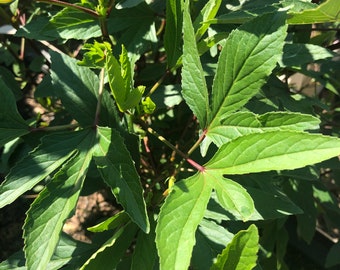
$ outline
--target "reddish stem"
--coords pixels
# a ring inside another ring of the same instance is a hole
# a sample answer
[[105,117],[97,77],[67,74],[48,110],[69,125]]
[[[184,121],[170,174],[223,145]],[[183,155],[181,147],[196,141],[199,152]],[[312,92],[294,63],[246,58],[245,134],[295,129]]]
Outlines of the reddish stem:
[[204,172],[205,171],[205,167],[202,166],[197,163],[191,159],[189,158],[187,158],[186,161],[196,169],[201,172]]

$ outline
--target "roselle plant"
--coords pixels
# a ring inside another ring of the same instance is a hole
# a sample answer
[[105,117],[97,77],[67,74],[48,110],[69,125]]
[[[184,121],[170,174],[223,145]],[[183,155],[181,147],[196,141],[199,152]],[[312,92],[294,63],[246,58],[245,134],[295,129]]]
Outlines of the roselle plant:
[[[337,109],[330,99],[307,96],[292,89],[286,80],[295,72],[305,74],[326,87],[325,91],[337,99],[340,83],[335,75],[339,70],[338,63],[332,60],[337,54],[326,46],[335,40],[340,8],[337,0],[329,0],[319,4],[298,0],[242,1],[238,3],[220,0],[200,1],[179,0],[157,1],[129,0],[116,2],[107,0],[56,1],[42,0],[29,2],[14,1],[10,6],[0,6],[1,16],[17,28],[16,36],[36,44],[42,41],[50,50],[40,63],[50,67],[35,91],[35,97],[56,116],[49,122],[37,117],[24,120],[15,103],[20,89],[13,76],[25,81],[24,72],[9,72],[10,67],[20,66],[22,59],[10,59],[12,41],[1,42],[2,63],[8,68],[0,68],[1,113],[0,124],[0,141],[2,148],[2,172],[7,175],[0,187],[0,207],[7,206],[40,183],[45,186],[30,206],[23,228],[24,249],[0,264],[0,269],[253,269],[287,269],[285,255],[289,240],[288,221],[294,218],[299,237],[308,243],[313,239],[318,210],[333,228],[340,228],[337,201],[320,180],[320,172],[339,166],[340,144],[336,128],[332,129],[332,114]],[[94,233],[91,244],[76,241],[62,232],[64,222],[73,214],[79,195],[97,191],[104,186],[108,187],[123,210],[87,230]],[[9,20],[11,11],[27,11],[28,22],[20,27],[18,21]],[[331,29],[318,37],[311,38],[312,24],[328,25]],[[335,251],[340,248],[337,243],[330,251],[325,264],[332,266],[340,263]],[[72,56],[71,43],[75,42],[82,47],[80,54]],[[313,62],[322,67],[313,71],[307,67]],[[18,155],[15,149],[24,148]],[[327,123],[331,128],[322,129]]]

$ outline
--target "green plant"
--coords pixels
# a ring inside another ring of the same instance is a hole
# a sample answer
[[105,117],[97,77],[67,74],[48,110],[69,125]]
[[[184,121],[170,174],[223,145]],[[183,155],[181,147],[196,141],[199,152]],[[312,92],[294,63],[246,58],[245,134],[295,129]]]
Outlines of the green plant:
[[[113,1],[97,1],[83,0],[79,3],[43,0],[24,7],[32,13],[29,23],[18,30],[16,35],[31,40],[57,41],[56,45],[71,55],[70,44],[75,38],[83,47],[81,58],[75,59],[52,46],[50,71],[36,91],[36,96],[47,100],[57,117],[55,121],[45,122],[38,118],[24,120],[17,110],[14,89],[15,81],[1,70],[0,92],[1,96],[0,145],[12,150],[3,153],[4,161],[20,145],[27,145],[26,155],[16,156],[16,165],[8,164],[11,168],[0,188],[0,207],[6,206],[43,181],[45,186],[31,205],[24,226],[25,250],[0,264],[0,269],[12,269],[25,265],[29,269],[117,269],[225,269],[286,269],[284,257],[288,239],[286,224],[289,216],[297,215],[299,236],[308,242],[314,236],[317,211],[323,212],[329,223],[339,228],[337,202],[319,179],[319,171],[330,167],[326,161],[340,154],[340,142],[336,128],[327,136],[317,133],[320,125],[326,125],[325,116],[320,108],[328,109],[332,101],[290,92],[288,83],[278,79],[279,75],[288,77],[296,70],[313,78],[327,87],[326,92],[338,96],[339,82],[333,75],[336,66],[325,71],[310,71],[306,65],[316,62],[330,66],[335,53],[310,40],[311,24],[326,23],[335,28],[339,20],[339,5],[333,0],[318,5],[303,1],[243,1],[226,9],[222,8],[222,0],[199,1],[177,0],[147,2],[140,0],[119,2],[119,10]],[[105,182],[124,210],[88,230],[98,233],[91,244],[76,242],[62,233],[63,224],[72,213],[82,190],[89,187],[93,192]],[[2,41],[1,53],[7,56],[12,44]],[[6,66],[16,65],[21,59],[13,59]],[[328,264],[336,264],[335,257],[330,255]],[[330,32],[329,40],[334,41],[336,31]],[[165,17],[160,15],[165,7]],[[59,99],[63,107],[57,107]]]

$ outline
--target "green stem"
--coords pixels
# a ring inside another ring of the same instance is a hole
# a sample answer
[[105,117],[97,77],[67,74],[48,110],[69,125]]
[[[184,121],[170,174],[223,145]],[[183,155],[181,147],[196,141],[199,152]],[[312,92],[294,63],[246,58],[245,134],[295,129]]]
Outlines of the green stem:
[[79,124],[69,124],[67,125],[62,125],[58,126],[46,127],[30,128],[31,133],[32,132],[43,131],[60,131],[64,130],[73,129],[79,127]]
[[97,126],[99,121],[100,112],[101,108],[101,103],[104,86],[105,70],[106,69],[102,68],[100,74],[100,82],[98,92],[98,98],[96,110],[94,124],[94,126]]
[[133,119],[133,115],[128,113],[127,111],[124,115],[124,118],[126,122],[128,129],[128,130],[130,133],[134,133]]
[[166,71],[163,75],[153,86],[150,90],[149,92],[146,96],[146,97],[150,97],[157,89],[162,83],[166,77],[167,77],[170,72],[170,70],[166,70]]
[[[199,146],[205,137],[207,132],[205,129],[199,138],[195,143],[189,150],[187,154],[187,156],[190,156]],[[184,158],[178,165],[173,173],[172,177],[176,177],[176,176],[179,172],[183,166],[185,161]],[[202,166],[201,165],[202,170],[200,170],[201,172],[204,171],[204,167]]]
[[204,131],[203,129],[203,133],[202,133],[199,138],[191,148],[189,149],[188,154],[189,155],[191,155],[199,146],[204,139],[206,135],[207,131],[207,129],[205,129]]
[[115,0],[110,0],[107,11],[107,18],[109,16],[115,4]]
[[156,132],[156,131],[149,127],[146,128],[147,132],[148,132],[153,135],[159,140],[165,144],[175,152],[182,157],[191,165],[199,171],[202,172],[206,169],[205,168],[194,161],[195,160],[190,159],[188,155],[184,153],[173,145],[167,140],[162,136]]
[[113,44],[111,40],[108,32],[107,23],[107,17],[99,17],[99,21],[102,35],[104,41],[108,41],[113,48]]
[[91,9],[81,6],[66,2],[58,0],[36,0],[36,2],[41,2],[46,3],[63,7],[67,7],[82,11],[90,15],[95,18],[98,18],[99,16],[97,12]]

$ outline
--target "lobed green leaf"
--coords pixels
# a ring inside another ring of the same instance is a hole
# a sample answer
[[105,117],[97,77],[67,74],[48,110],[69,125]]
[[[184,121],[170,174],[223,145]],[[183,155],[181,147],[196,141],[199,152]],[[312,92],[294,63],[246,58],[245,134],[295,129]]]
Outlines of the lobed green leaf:
[[208,29],[210,25],[209,23],[201,23],[212,19],[215,17],[219,9],[222,2],[222,0],[209,0],[201,10],[193,23],[193,26],[195,30],[195,40],[197,41],[201,39],[201,38]]
[[77,132],[71,132],[49,135],[43,138],[41,145],[13,167],[10,173],[9,173],[0,187],[0,208],[11,203],[25,192],[29,190],[57,169],[75,153],[77,148],[88,135],[88,130],[84,130]]
[[69,8],[65,8],[53,16],[49,22],[42,30],[42,34],[45,35],[57,38],[85,40],[88,39],[101,36],[101,30],[97,19],[82,11],[75,9]]
[[101,269],[105,266],[106,269],[116,269],[117,265],[131,244],[135,236],[137,229],[136,225],[133,223],[129,223],[119,229],[94,253],[92,255],[84,264],[79,270],[96,270]]
[[231,3],[226,5],[231,11],[227,14],[223,14],[213,19],[207,20],[206,23],[213,24],[241,24],[247,22],[256,17],[261,16],[265,14],[277,12],[280,6],[279,1],[275,0],[246,0],[242,2],[241,1],[239,6],[233,6]]
[[257,18],[241,26],[230,34],[222,50],[218,61],[218,65],[212,88],[212,112],[210,128],[219,124],[228,114],[238,109],[257,93],[265,82],[266,77],[270,75],[281,55],[287,28],[285,24],[285,14],[281,12],[273,14],[267,14]]
[[156,266],[158,257],[157,252],[155,240],[155,229],[156,223],[150,216],[150,226],[151,226],[149,235],[143,232],[144,231],[139,231],[137,236],[136,243],[134,251],[132,258],[131,266],[131,270],[145,270],[154,269]]
[[287,21],[290,24],[310,24],[321,23],[340,22],[340,6],[338,0],[327,0],[315,8],[311,9],[307,9],[300,12],[290,12]]
[[197,117],[200,124],[201,128],[205,128],[208,120],[208,115],[210,114],[209,101],[208,91],[204,75],[204,72],[200,60],[197,48],[195,37],[194,29],[190,18],[189,1],[186,1],[184,6],[183,19],[183,55],[182,60],[183,64],[182,73],[182,91],[183,97],[188,105]]
[[94,226],[87,228],[88,231],[95,232],[102,232],[107,230],[111,230],[115,229],[128,221],[129,219],[128,215],[123,211],[122,211],[117,214]]
[[[79,265],[85,262],[86,258],[90,257],[96,246],[90,244],[77,241],[72,238],[64,233],[62,233],[58,244],[52,257],[46,269],[53,270],[64,269],[70,270],[74,269]],[[25,265],[25,256],[23,251],[19,251],[11,256],[6,260],[0,263],[0,270],[7,270],[11,269],[16,270],[24,270],[29,269]]]
[[209,172],[205,173],[212,185],[216,193],[218,202],[225,210],[234,215],[241,218],[244,222],[245,221],[249,220],[255,209],[253,200],[246,190],[239,184],[229,179],[224,178],[221,174],[218,178],[218,176],[209,174]]
[[8,86],[2,75],[0,73],[0,97],[1,95],[0,102],[0,147],[1,147],[8,142],[16,138],[24,135],[29,133],[29,127],[25,121],[18,112],[16,104],[16,100],[12,91]]
[[167,62],[169,68],[173,68],[182,54],[182,32],[183,16],[182,12],[183,6],[183,0],[167,0],[166,3],[166,24],[164,36],[164,47],[166,51],[167,55]]
[[213,141],[217,146],[221,146],[229,141],[241,136],[253,133],[261,133],[273,130],[285,130],[300,131],[318,129],[320,123],[319,119],[310,115],[290,112],[271,112],[261,115],[257,115],[251,112],[240,112],[232,113],[225,118],[220,125],[215,126],[210,129],[207,135],[207,137]]
[[198,229],[196,232],[196,244],[193,251],[191,262],[191,267],[195,269],[209,269],[217,256],[223,249],[232,239],[234,235],[228,231],[223,227],[210,220],[203,219],[199,225]]
[[118,107],[121,112],[123,112],[129,109],[136,107],[141,100],[145,87],[141,86],[134,88],[133,83],[131,69],[131,64],[129,60],[127,52],[124,46],[122,46],[122,52],[120,56],[120,60],[121,66],[110,51],[107,52],[106,61],[106,70],[107,70],[110,87]]
[[251,224],[247,230],[242,230],[237,233],[232,240],[223,251],[217,258],[217,260],[214,264],[210,269],[213,270],[249,270],[253,269],[256,265],[257,255],[259,248],[259,238],[258,231],[255,225]]
[[59,236],[65,221],[75,207],[92,157],[93,148],[96,138],[96,134],[90,128],[83,139],[78,146],[79,153],[75,156],[66,164],[62,168],[54,177],[52,180],[44,189],[35,200],[28,211],[24,226],[24,233],[26,262],[28,269],[46,269],[49,262],[59,241]]
[[134,165],[131,157],[125,145],[123,140],[117,131],[104,127],[98,127],[99,142],[94,155],[95,162],[103,179],[111,188],[118,202],[122,204],[126,212],[135,223],[145,232],[149,232],[149,222],[146,211],[146,205],[143,196],[143,190],[139,178],[139,176]]
[[251,173],[274,170],[296,169],[323,161],[340,154],[340,140],[337,138],[314,134],[290,131],[270,131],[263,133],[255,133],[242,136],[223,145],[209,162],[205,164],[206,171],[216,175],[225,174],[238,174]]
[[96,110],[97,100],[95,92],[97,92],[99,88],[99,78],[88,68],[77,65],[77,60],[67,56],[53,52],[52,51],[51,56],[52,65],[51,68],[51,74],[52,82],[55,87],[56,91],[55,95],[61,99],[62,103],[68,111],[82,126],[93,125]]
[[300,65],[312,63],[318,60],[330,58],[337,56],[333,51],[323,47],[311,44],[302,44],[295,43],[291,44],[286,44],[284,45],[282,58],[279,64],[283,67],[287,66],[294,67],[300,66]]
[[156,230],[156,243],[158,252],[160,259],[160,269],[187,269],[190,263],[191,252],[195,243],[195,232],[203,217],[211,192],[211,187],[206,178],[203,174],[196,174],[175,184],[161,209]]

